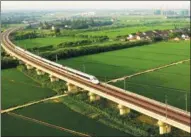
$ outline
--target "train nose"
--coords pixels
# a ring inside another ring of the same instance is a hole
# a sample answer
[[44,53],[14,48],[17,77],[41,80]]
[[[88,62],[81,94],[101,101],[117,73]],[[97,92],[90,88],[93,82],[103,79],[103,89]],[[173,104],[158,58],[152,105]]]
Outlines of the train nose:
[[99,84],[99,81],[97,80],[96,79],[95,84]]

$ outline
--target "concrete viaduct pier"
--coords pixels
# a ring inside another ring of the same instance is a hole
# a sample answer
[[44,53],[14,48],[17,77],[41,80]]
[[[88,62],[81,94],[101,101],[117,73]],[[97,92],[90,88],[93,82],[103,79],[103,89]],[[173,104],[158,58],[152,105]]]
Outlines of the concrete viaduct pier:
[[44,75],[46,73],[44,71],[37,69],[36,68],[37,75]]
[[118,107],[120,115],[125,115],[130,113],[130,109],[129,108],[119,104]]
[[100,100],[100,96],[99,96],[92,92],[90,92],[88,93],[90,101],[93,102],[99,100]]
[[49,75],[51,83],[52,82],[59,81],[59,78],[56,77],[52,75]]

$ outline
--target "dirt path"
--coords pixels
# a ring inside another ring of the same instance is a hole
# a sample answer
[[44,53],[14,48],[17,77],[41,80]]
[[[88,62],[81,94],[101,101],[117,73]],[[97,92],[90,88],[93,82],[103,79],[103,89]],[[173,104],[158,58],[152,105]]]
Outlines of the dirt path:
[[55,125],[45,122],[35,119],[28,117],[18,114],[10,112],[8,112],[9,115],[20,118],[26,120],[34,122],[45,126],[61,130],[61,131],[70,132],[68,133],[74,134],[78,136],[82,136],[89,137],[91,136],[83,133],[82,133],[69,129]]
[[111,80],[106,83],[121,81],[127,78],[129,78],[143,74],[155,71],[168,67],[175,65],[181,64],[185,62],[190,61],[190,59],[185,59],[187,60],[183,60],[169,64],[162,66],[154,68],[139,72],[126,76],[120,78],[114,79]]
[[14,107],[3,110],[1,110],[1,114],[4,113],[12,111],[18,109],[29,106],[39,103],[50,100],[62,97],[69,95],[67,94],[62,94],[64,95],[59,95],[47,98],[36,101],[35,101],[21,105]]

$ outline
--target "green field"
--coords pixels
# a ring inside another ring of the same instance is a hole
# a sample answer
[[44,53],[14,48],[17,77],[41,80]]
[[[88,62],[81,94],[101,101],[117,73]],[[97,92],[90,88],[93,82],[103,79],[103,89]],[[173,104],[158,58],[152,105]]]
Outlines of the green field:
[[128,135],[115,129],[109,127],[93,119],[91,119],[85,116],[73,111],[61,103],[52,103],[46,102],[40,104],[31,106],[23,109],[17,110],[16,109],[15,113],[24,115],[25,116],[33,118],[52,124],[66,128],[76,131],[91,135],[92,136],[126,136]]
[[51,45],[55,45],[59,44],[63,42],[69,42],[71,41],[75,42],[73,41],[83,40],[83,38],[77,37],[46,37],[44,38],[36,38],[32,39],[18,40],[14,42],[16,45],[24,48],[42,47]]
[[[69,66],[88,73],[94,75],[98,78],[103,81],[121,77],[127,75],[159,66],[169,64],[178,61],[190,58],[190,41],[186,41],[174,42],[170,41],[168,42],[162,42],[150,45],[145,46],[126,49],[93,55],[84,56],[70,59],[62,60],[59,61],[61,64]],[[149,73],[132,78],[127,81],[128,85],[126,85],[127,89],[131,91],[157,100],[163,102],[165,101],[165,93],[167,96],[169,104],[173,105],[182,109],[185,109],[185,93],[187,92],[189,96],[190,92],[190,81],[189,77],[190,75],[189,71],[190,67],[189,63],[179,65],[159,70],[155,72]],[[123,81],[113,84],[123,88]],[[187,98],[189,104],[190,99],[191,98]],[[176,99],[178,95],[179,99]]]
[[[116,129],[111,128],[93,119],[88,118],[85,116],[73,111],[61,103],[46,102],[43,103],[14,111],[14,113],[19,114],[45,122],[58,126],[80,132],[92,135],[101,136],[110,136],[114,135],[115,136],[119,135],[123,136],[128,135]],[[54,95],[54,92],[52,90],[40,87],[40,85],[16,69],[6,69],[2,71],[2,107],[3,109],[11,107],[18,105],[22,105],[22,104],[50,96]],[[45,126],[37,123],[16,117],[6,114],[2,114],[2,135],[5,136],[64,136],[75,136],[75,134],[70,133],[56,129]]]
[[71,59],[59,60],[59,63],[83,71],[85,70],[86,73],[92,74],[98,77],[99,79],[104,80],[106,76],[107,81],[109,79],[117,78],[126,75],[132,74],[139,71],[145,70],[150,68],[154,68],[158,66],[167,64],[181,60],[188,59],[190,58],[190,50],[189,41],[172,42],[168,41],[170,42],[162,42],[154,44],[142,46],[140,47],[136,47],[120,50],[103,53],[98,54],[94,55],[90,55],[73,58]]
[[7,69],[1,71],[2,89],[1,97],[2,95],[2,109],[4,109],[15,106],[25,104],[23,103],[28,103],[28,102],[41,99],[52,96],[56,93],[50,89],[46,88],[42,88],[39,84],[35,82],[31,79],[16,69]]
[[[186,95],[187,97],[187,110],[190,111],[190,64],[186,63],[182,64],[180,64],[166,68],[153,72],[148,73],[128,79],[126,81],[126,89],[132,92],[138,93],[139,94],[165,103],[165,94],[166,96],[167,103],[176,107],[186,110]],[[114,85],[119,87],[124,88],[124,81],[121,81],[114,84]]]
[[72,134],[56,129],[51,128],[46,126],[31,122],[31,121],[24,120],[16,117],[11,116],[7,114],[2,114],[1,117],[1,135],[4,136],[72,136]]

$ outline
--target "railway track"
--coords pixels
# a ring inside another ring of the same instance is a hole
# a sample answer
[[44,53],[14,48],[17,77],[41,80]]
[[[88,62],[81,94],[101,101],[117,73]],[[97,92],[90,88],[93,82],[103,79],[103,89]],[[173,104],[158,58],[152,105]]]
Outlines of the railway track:
[[138,97],[128,94],[122,92],[118,90],[114,89],[110,87],[107,87],[103,84],[96,85],[90,82],[84,80],[77,77],[72,76],[67,73],[64,72],[66,71],[57,68],[57,67],[50,64],[44,62],[31,56],[25,54],[20,51],[15,50],[14,46],[15,46],[9,39],[9,34],[16,30],[14,29],[10,29],[8,30],[2,34],[2,39],[3,43],[8,49],[16,54],[21,57],[28,60],[29,61],[44,68],[53,72],[59,75],[61,75],[75,81],[88,87],[96,89],[104,93],[119,99],[130,103],[145,109],[160,115],[165,117],[166,115],[168,118],[188,126],[190,126],[191,121],[190,120],[190,115],[186,113],[178,111],[173,109],[169,106],[168,108],[164,105],[157,104],[142,98]]

